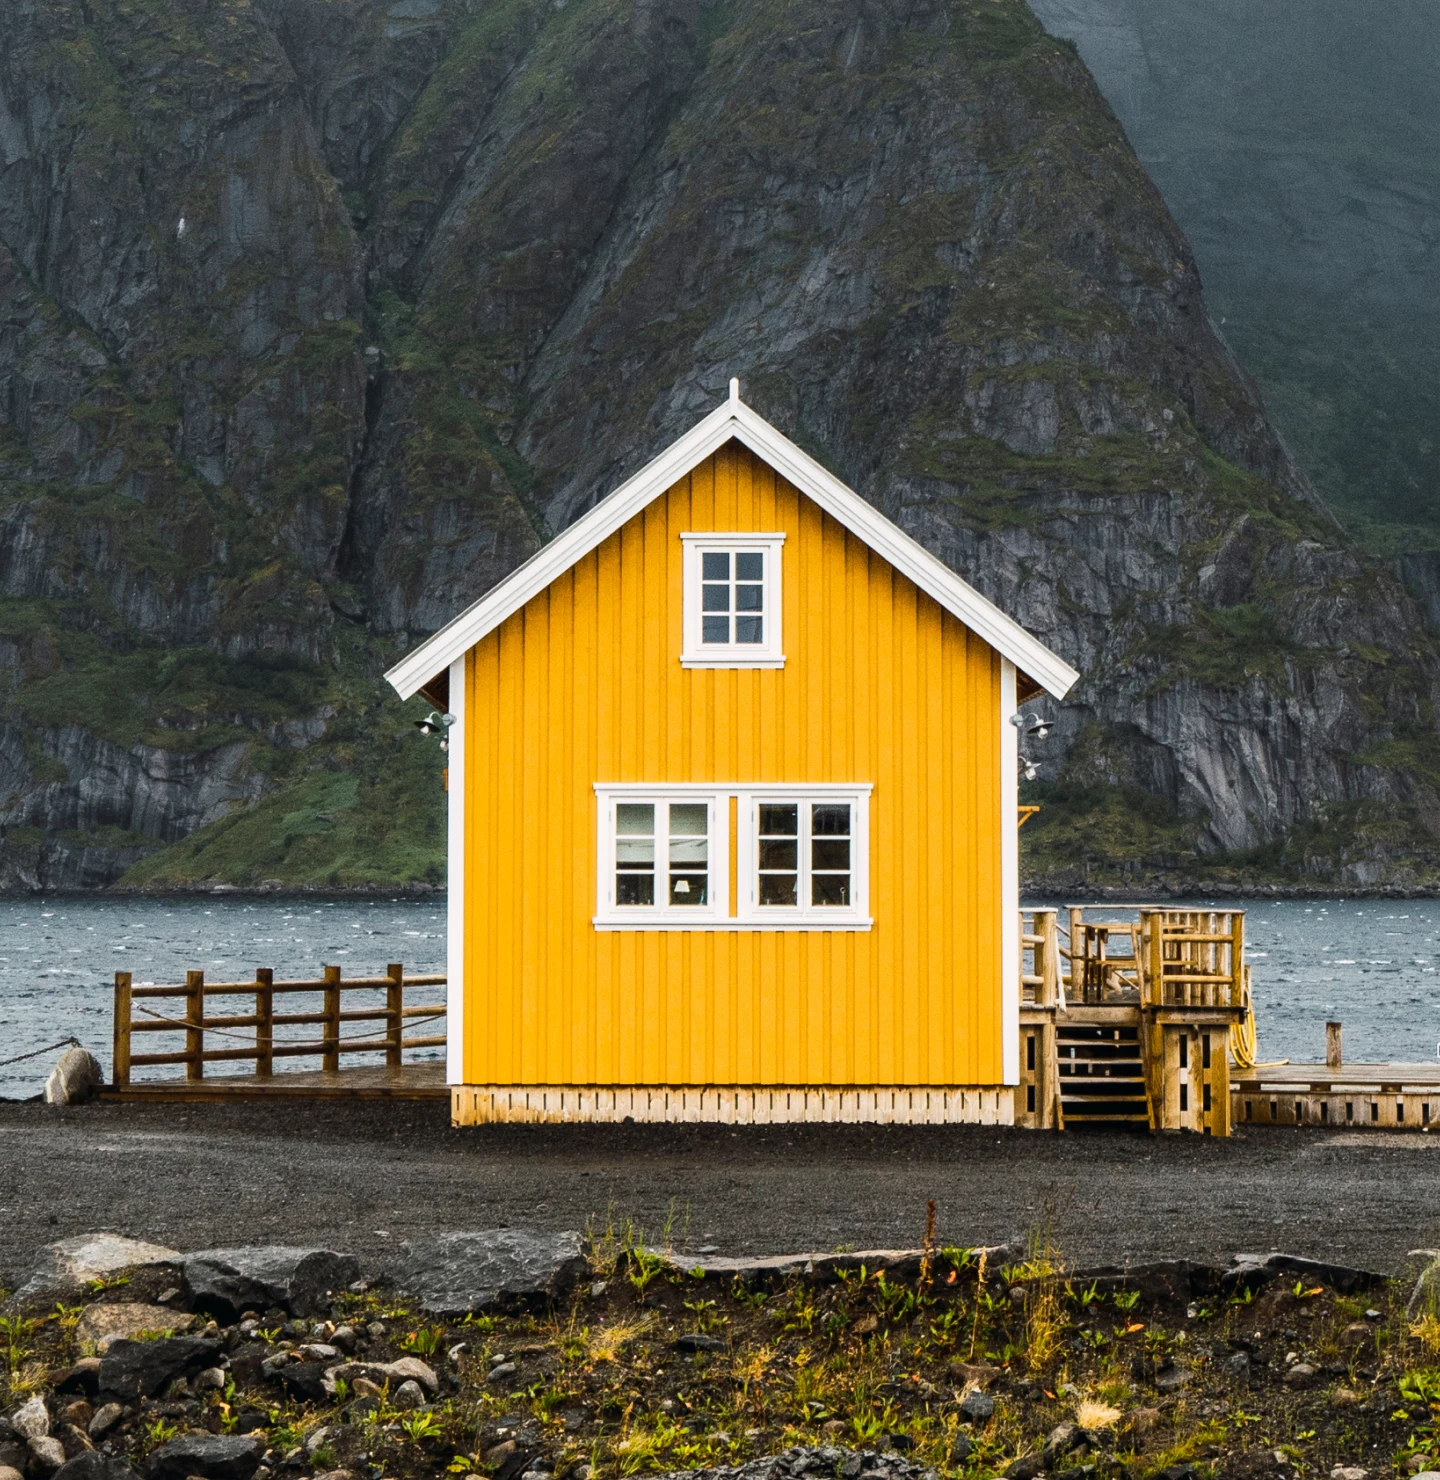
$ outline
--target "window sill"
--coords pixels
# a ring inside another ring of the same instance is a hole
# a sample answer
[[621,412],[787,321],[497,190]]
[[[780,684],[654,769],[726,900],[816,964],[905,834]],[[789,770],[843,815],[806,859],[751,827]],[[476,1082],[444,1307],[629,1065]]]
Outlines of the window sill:
[[687,931],[776,932],[799,931],[822,932],[869,932],[873,926],[873,918],[852,918],[832,920],[755,920],[734,918],[685,921],[652,919],[634,921],[595,917],[591,923],[597,931]]
[[784,668],[786,661],[785,655],[749,657],[728,653],[724,655],[708,656],[681,655],[682,668],[753,669],[775,669]]

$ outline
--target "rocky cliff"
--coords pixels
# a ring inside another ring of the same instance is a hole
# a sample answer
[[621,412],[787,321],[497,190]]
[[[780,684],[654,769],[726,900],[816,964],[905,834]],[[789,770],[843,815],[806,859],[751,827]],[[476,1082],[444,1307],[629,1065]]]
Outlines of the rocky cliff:
[[376,681],[385,663],[478,595],[743,380],[747,399],[1085,672],[1043,753],[1042,814],[1025,832],[1032,869],[1055,881],[1205,876],[1420,882],[1433,875],[1440,761],[1433,706],[1440,669],[1417,611],[1388,571],[1356,555],[1271,430],[1255,390],[1211,327],[1191,252],[1072,47],[1050,38],[1017,0],[20,0],[0,13],[0,725],[0,882],[38,887],[197,880],[380,883],[441,878],[439,763]]

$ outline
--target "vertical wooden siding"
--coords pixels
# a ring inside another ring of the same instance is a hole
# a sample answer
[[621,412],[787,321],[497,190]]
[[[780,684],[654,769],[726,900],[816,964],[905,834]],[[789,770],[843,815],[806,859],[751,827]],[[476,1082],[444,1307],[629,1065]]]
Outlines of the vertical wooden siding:
[[[465,1081],[474,1084],[968,1085],[1001,1083],[999,655],[747,450],[732,441],[473,648],[467,663]],[[595,931],[596,781],[871,783],[871,932]],[[681,668],[682,531],[783,530],[783,670]]]

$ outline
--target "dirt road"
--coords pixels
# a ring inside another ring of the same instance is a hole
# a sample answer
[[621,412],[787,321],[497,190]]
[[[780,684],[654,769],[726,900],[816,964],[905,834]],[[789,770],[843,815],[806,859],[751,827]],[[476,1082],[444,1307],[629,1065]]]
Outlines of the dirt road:
[[773,1127],[511,1127],[453,1130],[445,1105],[92,1106],[56,1111],[32,1103],[0,1103],[0,1284],[11,1283],[39,1246],[63,1235],[110,1228],[187,1249],[259,1241],[321,1242],[370,1257],[415,1231],[509,1226],[577,1227],[630,1217],[655,1239],[669,1218],[673,1240],[733,1253],[916,1245],[923,1232],[926,1198],[936,1198],[946,1243],[996,1242],[1049,1219],[1068,1258],[1086,1264],[1182,1255],[1207,1259],[1269,1248],[1399,1272],[1411,1247],[1440,1244],[1440,1136],[1252,1130],[1233,1141],[1074,1134],[1060,1136],[985,1128]]

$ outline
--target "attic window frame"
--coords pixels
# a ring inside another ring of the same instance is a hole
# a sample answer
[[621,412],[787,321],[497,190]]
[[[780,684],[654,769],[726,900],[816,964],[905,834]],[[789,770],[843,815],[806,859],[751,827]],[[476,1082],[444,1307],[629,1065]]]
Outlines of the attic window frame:
[[[782,668],[785,664],[782,631],[782,550],[787,535],[783,532],[682,532],[683,598],[681,664],[688,668]],[[764,639],[761,643],[706,643],[702,640],[703,556],[708,552],[726,553],[733,559],[738,554],[758,551],[765,555],[762,614]]]

